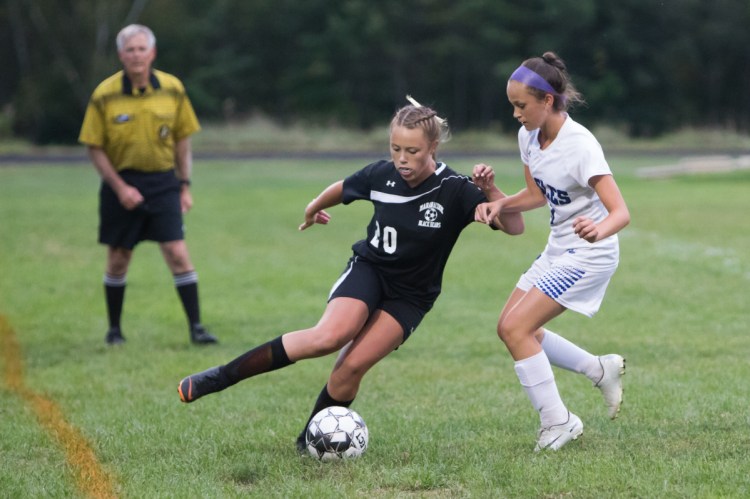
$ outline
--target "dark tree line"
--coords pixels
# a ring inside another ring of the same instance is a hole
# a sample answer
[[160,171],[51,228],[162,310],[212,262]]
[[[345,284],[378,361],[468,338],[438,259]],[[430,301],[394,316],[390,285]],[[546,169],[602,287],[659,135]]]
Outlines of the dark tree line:
[[96,84],[119,68],[113,40],[119,28],[131,22],[147,24],[155,31],[158,42],[157,67],[183,78],[201,120],[239,119],[259,111],[285,123],[300,119],[366,128],[386,121],[408,93],[441,110],[457,129],[482,128],[515,129],[504,94],[505,80],[523,59],[552,49],[567,61],[574,82],[589,103],[575,113],[585,123],[607,122],[637,136],[652,136],[689,125],[750,132],[750,2],[744,0],[465,0],[17,0],[5,0],[0,9],[0,54],[5,72],[0,80],[0,127],[39,143],[75,141],[88,97]]

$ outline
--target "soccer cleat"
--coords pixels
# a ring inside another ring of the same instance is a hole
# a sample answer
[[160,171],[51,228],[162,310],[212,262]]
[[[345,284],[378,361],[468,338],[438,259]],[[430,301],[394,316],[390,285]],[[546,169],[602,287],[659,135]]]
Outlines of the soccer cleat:
[[599,362],[602,367],[603,371],[602,377],[593,385],[601,391],[608,409],[610,419],[615,419],[619,413],[623,395],[622,377],[625,373],[625,360],[622,356],[615,354],[610,354],[598,357]]
[[207,331],[201,324],[194,324],[190,329],[190,336],[192,343],[197,344],[213,344],[218,343],[218,339]]
[[537,452],[543,450],[558,450],[570,441],[575,440],[583,433],[583,425],[579,417],[572,413],[568,412],[568,420],[564,423],[540,429],[536,445],[534,451]]
[[192,402],[205,395],[223,390],[229,386],[221,374],[221,366],[217,366],[202,372],[188,376],[181,381],[178,386],[178,392],[182,402],[188,403]]
[[120,327],[114,326],[116,327],[110,327],[106,333],[105,340],[108,345],[116,345],[124,343],[126,341],[121,331]]

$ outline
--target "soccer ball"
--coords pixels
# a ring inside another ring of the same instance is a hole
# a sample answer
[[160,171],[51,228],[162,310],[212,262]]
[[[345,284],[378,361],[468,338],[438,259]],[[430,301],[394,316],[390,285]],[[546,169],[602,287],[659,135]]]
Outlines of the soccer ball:
[[354,458],[361,456],[367,449],[369,438],[368,428],[360,415],[351,409],[338,406],[332,406],[318,412],[311,420],[307,428],[305,436],[307,449],[311,456],[322,461],[327,461]]

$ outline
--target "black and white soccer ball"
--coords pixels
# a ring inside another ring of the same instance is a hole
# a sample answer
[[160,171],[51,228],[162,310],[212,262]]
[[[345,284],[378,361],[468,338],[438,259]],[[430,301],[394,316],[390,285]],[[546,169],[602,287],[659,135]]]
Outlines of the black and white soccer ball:
[[358,413],[346,407],[332,406],[318,412],[311,420],[307,428],[305,437],[307,449],[311,456],[322,461],[326,461],[356,458],[360,456],[366,451],[369,440],[369,432],[364,420]]

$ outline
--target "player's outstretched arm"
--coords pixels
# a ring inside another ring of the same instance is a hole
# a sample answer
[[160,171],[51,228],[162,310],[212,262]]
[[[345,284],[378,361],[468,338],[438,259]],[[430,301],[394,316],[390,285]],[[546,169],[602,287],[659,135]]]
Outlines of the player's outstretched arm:
[[330,216],[324,209],[340,204],[343,199],[343,180],[333,183],[328,187],[309,203],[305,209],[305,221],[297,228],[301,231],[315,224],[327,224],[330,220]]
[[520,212],[502,212],[498,209],[498,214],[493,216],[492,218],[484,219],[491,203],[508,197],[507,195],[494,184],[495,176],[494,171],[491,166],[482,163],[474,166],[472,176],[473,181],[484,193],[490,203],[484,203],[478,206],[475,212],[475,220],[483,223],[487,223],[500,230],[510,235],[517,235],[522,234],[525,228],[523,218]]
[[500,199],[492,200],[477,206],[475,220],[485,223],[501,223],[498,218],[507,213],[518,213],[532,210],[540,207],[546,205],[546,199],[543,193],[537,186],[533,178],[530,173],[528,166],[524,166],[525,173],[526,187],[517,193],[513,195]]

